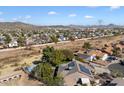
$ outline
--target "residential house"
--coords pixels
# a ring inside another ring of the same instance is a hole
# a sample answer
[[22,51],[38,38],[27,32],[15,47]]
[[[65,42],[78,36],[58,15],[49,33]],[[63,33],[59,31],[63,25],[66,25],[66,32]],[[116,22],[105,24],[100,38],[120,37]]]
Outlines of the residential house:
[[63,35],[59,35],[61,36],[57,39],[60,41],[65,41],[66,39]]
[[76,56],[81,59],[85,61],[86,62],[92,61],[97,59],[96,58],[95,55],[90,55],[78,53],[77,54]]
[[101,49],[101,51],[109,55],[112,55],[113,51],[112,53],[113,47],[116,45],[112,46],[114,45],[108,45],[108,46]]
[[33,40],[31,38],[27,38],[26,41],[26,45],[32,45],[33,44]]
[[91,85],[89,81],[92,81],[94,77],[93,76],[91,72],[93,71],[93,68],[86,64],[82,63],[78,61],[74,61],[76,60],[72,61],[68,63],[64,64],[61,64],[58,69],[58,73],[57,74],[62,76],[64,79],[64,83],[65,81],[64,85],[71,86],[81,84]]
[[97,57],[102,60],[104,61],[107,60],[108,56],[108,54],[101,51],[102,50],[95,49],[93,49],[89,51],[88,54],[92,56],[95,56],[97,59]]
[[18,42],[16,40],[12,40],[8,45],[9,48],[16,47],[18,47]]

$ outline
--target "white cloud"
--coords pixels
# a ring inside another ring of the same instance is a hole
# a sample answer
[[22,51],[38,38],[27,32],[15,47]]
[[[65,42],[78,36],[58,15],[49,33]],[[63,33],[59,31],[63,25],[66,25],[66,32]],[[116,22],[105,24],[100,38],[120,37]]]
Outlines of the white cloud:
[[0,15],[2,15],[4,13],[0,11]]
[[0,18],[0,22],[3,22],[5,20],[2,18]]
[[95,17],[87,15],[85,16],[84,17],[84,18],[89,19],[93,19]]
[[18,18],[14,18],[11,20],[17,21]]
[[32,17],[30,15],[26,15],[25,18],[26,19],[30,19]]
[[69,17],[74,17],[78,15],[75,14],[70,14]]
[[21,19],[22,17],[23,16],[18,16],[18,19]]
[[14,21],[18,21],[22,20],[22,17],[19,16],[11,19]]
[[111,6],[110,8],[111,10],[118,9],[121,7],[119,6]]
[[11,19],[14,21],[19,21],[23,19],[23,17],[21,16],[19,16]]
[[14,21],[26,21],[32,17],[29,15],[25,15],[27,16],[19,16],[11,19]]
[[48,11],[48,15],[54,15],[58,13],[54,11],[50,11],[49,13]]

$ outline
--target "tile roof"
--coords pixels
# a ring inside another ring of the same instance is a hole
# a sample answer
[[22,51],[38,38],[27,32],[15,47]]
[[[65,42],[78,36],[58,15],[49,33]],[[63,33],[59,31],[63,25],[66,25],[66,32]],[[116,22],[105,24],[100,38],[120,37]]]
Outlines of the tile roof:
[[87,54],[92,55],[94,55],[102,57],[105,53],[101,52],[103,51],[97,50],[92,50]]

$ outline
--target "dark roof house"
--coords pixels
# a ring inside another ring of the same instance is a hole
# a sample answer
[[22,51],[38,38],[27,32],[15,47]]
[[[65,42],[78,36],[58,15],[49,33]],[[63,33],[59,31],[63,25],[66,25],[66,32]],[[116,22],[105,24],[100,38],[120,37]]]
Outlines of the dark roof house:
[[91,67],[87,64],[82,63],[78,61],[73,61],[69,62],[70,63],[60,65],[58,69],[58,74],[62,76],[63,76],[65,83],[65,85],[70,85],[68,86],[76,85],[79,79],[86,78],[90,79],[88,80],[93,80],[93,76],[91,72],[93,69],[92,67]]
[[90,55],[78,53],[76,56],[81,59],[87,62],[92,61],[96,59],[94,55]]

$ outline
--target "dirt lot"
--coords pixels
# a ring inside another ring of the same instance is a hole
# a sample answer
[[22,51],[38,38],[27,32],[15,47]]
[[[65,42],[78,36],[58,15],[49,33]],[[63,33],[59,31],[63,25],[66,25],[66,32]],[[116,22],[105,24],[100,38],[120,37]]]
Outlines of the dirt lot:
[[36,50],[16,50],[18,51],[1,52],[0,55],[0,76],[3,76],[8,74],[8,75],[16,71],[14,70],[23,66],[30,65],[33,61],[41,59],[40,58],[40,53]]
[[0,83],[0,86],[38,86],[43,84],[43,83],[37,80],[31,79],[29,79],[28,75],[22,71],[20,71],[17,73],[21,75],[21,77],[19,78],[17,78],[9,80],[10,81]]

